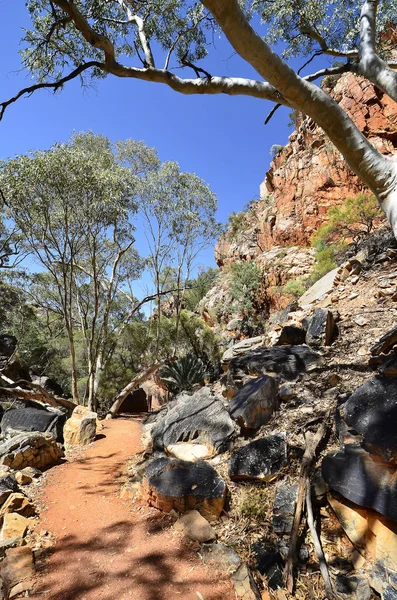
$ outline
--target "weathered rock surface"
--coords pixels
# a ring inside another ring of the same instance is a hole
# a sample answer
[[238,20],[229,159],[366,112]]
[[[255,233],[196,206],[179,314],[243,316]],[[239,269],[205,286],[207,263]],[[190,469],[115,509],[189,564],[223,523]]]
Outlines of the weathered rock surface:
[[390,351],[393,346],[397,344],[397,327],[395,327],[389,331],[379,339],[379,340],[376,344],[372,346],[371,351],[372,356],[376,356],[382,353],[386,353]]
[[306,337],[306,332],[302,328],[292,325],[287,325],[282,328],[278,341],[274,344],[278,346],[283,345],[300,345],[305,343]]
[[377,376],[367,381],[354,392],[343,406],[343,415],[347,424],[363,437],[363,444],[370,452],[379,454],[386,460],[397,460],[397,379]]
[[188,538],[201,543],[212,541],[216,539],[216,534],[214,529],[204,517],[196,510],[192,510],[182,515],[174,525],[174,529],[183,533]]
[[236,600],[261,600],[261,595],[250,571],[246,564],[242,564],[231,576],[231,581],[234,585]]
[[6,411],[1,422],[1,430],[3,434],[13,435],[18,432],[50,432],[58,442],[63,443],[63,428],[67,418],[66,411],[55,409],[42,409],[29,407],[18,409],[13,409]]
[[289,534],[291,531],[294,517],[297,498],[298,484],[290,485],[281,484],[277,486],[273,507],[273,531],[278,534]]
[[377,564],[395,572],[397,571],[397,524],[393,521],[382,516],[372,510],[361,507],[347,500],[329,495],[329,501],[331,506],[348,537],[357,549],[369,560],[376,561]]
[[82,406],[77,406],[73,411],[71,418],[66,421],[63,431],[65,446],[83,445],[81,446],[87,445],[94,441],[97,429],[97,414]]
[[193,462],[197,460],[202,460],[208,457],[210,453],[208,448],[205,444],[200,444],[180,442],[180,443],[170,445],[165,448],[166,453],[171,456],[180,460],[186,461]]
[[267,581],[268,586],[272,589],[283,588],[282,567],[283,563],[282,558],[278,550],[270,544],[265,542],[258,542],[252,545],[253,554],[255,555],[257,567],[261,575],[265,576]]
[[159,418],[152,429],[151,434],[153,442],[153,448],[160,451],[169,446],[182,441],[186,442],[193,440],[199,444],[206,444],[211,454],[225,451],[230,447],[231,441],[235,433],[235,426],[221,400],[211,394],[208,388],[203,388],[193,395],[181,394],[176,401],[170,408],[159,413]]
[[355,445],[347,445],[341,450],[328,454],[322,461],[322,476],[331,489],[336,491],[346,498],[361,506],[372,508],[384,516],[397,521],[397,487],[396,468],[372,456],[359,446]]
[[329,272],[317,281],[299,298],[298,303],[303,309],[309,306],[313,303],[319,300],[329,293],[334,289],[335,280],[338,274],[339,268],[335,268]]
[[306,336],[307,345],[314,347],[327,346],[331,344],[333,338],[335,326],[334,316],[330,310],[318,308],[314,310],[314,311],[309,324]]
[[232,480],[249,479],[268,481],[272,480],[287,463],[287,450],[285,434],[277,434],[256,440],[239,449],[232,454],[229,470],[229,475]]
[[3,521],[0,533],[0,541],[12,540],[16,539],[19,540],[18,545],[20,545],[27,531],[30,522],[29,519],[23,516],[16,513],[6,513],[3,518]]
[[17,492],[11,494],[0,509],[0,517],[7,513],[17,513],[25,517],[32,517],[35,513],[35,508],[33,504],[22,494]]
[[222,364],[228,364],[232,359],[256,348],[263,346],[263,336],[258,336],[253,338],[249,338],[235,344],[230,348],[224,352],[221,360]]
[[11,493],[19,491],[18,484],[15,476],[11,473],[0,473],[0,506],[4,503],[10,495]]
[[372,592],[368,583],[364,578],[353,575],[351,576],[339,575],[336,577],[335,586],[336,592],[341,595],[342,598],[348,600],[370,600],[372,596]]
[[320,355],[306,346],[295,346],[285,345],[287,346],[264,347],[253,350],[240,357],[233,359],[229,365],[229,373],[232,378],[241,377],[247,374],[253,375],[272,374],[276,374],[288,380],[294,380],[303,372],[312,366],[319,363],[320,359]]
[[46,432],[44,433],[32,432],[34,433],[22,433],[15,436],[9,440],[0,444],[0,463],[9,467],[20,470],[26,467],[33,467],[39,469],[43,469],[58,462],[59,459],[63,457],[63,451],[61,446],[57,443],[52,434]]
[[277,381],[272,377],[263,374],[263,376],[250,380],[238,390],[230,402],[229,409],[230,415],[238,424],[244,432],[251,432],[257,430],[264,424],[268,422],[279,406],[278,385]]
[[203,562],[206,564],[222,571],[233,572],[241,565],[241,560],[237,553],[232,548],[220,542],[209,544],[203,544],[201,548],[201,554]]
[[198,461],[193,463],[165,458],[157,458],[147,467],[143,481],[143,490],[149,504],[165,512],[169,512],[173,509],[181,513],[195,509],[209,521],[217,520],[223,511],[226,495],[226,483],[211,466],[203,461]]

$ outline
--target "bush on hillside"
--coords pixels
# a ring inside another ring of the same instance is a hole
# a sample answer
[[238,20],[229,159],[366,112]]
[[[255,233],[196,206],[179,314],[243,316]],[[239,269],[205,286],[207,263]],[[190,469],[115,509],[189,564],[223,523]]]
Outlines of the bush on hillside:
[[232,264],[230,268],[230,293],[233,299],[232,307],[233,311],[248,314],[252,313],[258,302],[259,291],[263,281],[263,276],[260,268],[253,261],[246,261]]

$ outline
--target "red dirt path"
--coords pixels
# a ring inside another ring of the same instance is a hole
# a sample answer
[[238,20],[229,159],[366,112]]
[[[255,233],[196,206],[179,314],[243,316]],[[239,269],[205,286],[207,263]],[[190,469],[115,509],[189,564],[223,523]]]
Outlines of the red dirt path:
[[118,477],[126,464],[127,458],[140,450],[140,424],[132,419],[118,419],[106,423],[103,436],[77,460],[54,467],[48,474],[43,500],[48,509],[42,512],[38,526],[55,534],[57,542],[43,572],[39,575],[37,584],[31,598],[43,600],[170,600],[177,598],[185,600],[198,600],[197,591],[207,600],[232,600],[235,596],[227,577],[202,565],[196,554],[182,545],[182,540],[170,530],[164,529],[165,520],[158,512],[147,508],[140,510],[129,502],[120,499]]

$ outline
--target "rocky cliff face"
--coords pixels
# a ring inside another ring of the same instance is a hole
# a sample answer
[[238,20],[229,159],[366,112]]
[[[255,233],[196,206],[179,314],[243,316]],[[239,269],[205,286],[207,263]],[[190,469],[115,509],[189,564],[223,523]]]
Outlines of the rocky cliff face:
[[[296,130],[290,135],[288,144],[279,152],[272,162],[264,180],[260,187],[261,199],[247,214],[244,231],[233,236],[228,232],[220,239],[216,249],[216,259],[219,266],[242,260],[250,260],[275,246],[309,246],[313,234],[325,219],[328,209],[364,189],[363,185],[348,167],[340,154],[328,140],[320,129],[309,117],[297,122]],[[345,74],[336,81],[325,82],[324,87],[335,99],[380,152],[390,155],[397,151],[397,116],[394,102],[365,80],[350,74]]]

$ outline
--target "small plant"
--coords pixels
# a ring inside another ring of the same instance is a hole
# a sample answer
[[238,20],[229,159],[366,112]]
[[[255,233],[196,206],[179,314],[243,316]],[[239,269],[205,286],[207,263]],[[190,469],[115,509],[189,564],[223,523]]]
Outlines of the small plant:
[[300,277],[295,280],[291,280],[286,283],[282,288],[284,293],[293,296],[294,298],[298,298],[304,294],[306,290],[306,288],[303,281],[301,277]]
[[246,490],[245,496],[240,507],[240,513],[243,518],[253,519],[257,522],[265,522],[271,513],[271,504],[269,490],[268,488],[254,487]]
[[246,261],[232,264],[230,268],[231,279],[230,288],[230,293],[233,299],[233,308],[235,311],[249,313],[252,311],[256,303],[256,297],[263,281],[263,276],[260,268],[253,261]]
[[186,355],[186,356],[178,358],[176,360],[165,365],[159,370],[159,375],[162,382],[165,383],[169,391],[173,394],[177,394],[183,391],[188,391],[192,390],[193,386],[197,384],[203,384],[204,380],[205,370],[203,362],[198,358],[190,354]]
[[284,146],[279,144],[273,144],[270,149],[269,153],[272,158],[275,158],[278,154],[282,153],[281,152],[284,148]]

